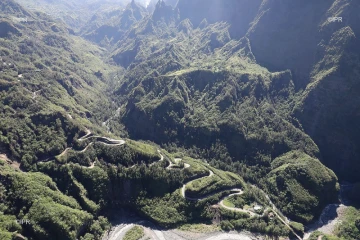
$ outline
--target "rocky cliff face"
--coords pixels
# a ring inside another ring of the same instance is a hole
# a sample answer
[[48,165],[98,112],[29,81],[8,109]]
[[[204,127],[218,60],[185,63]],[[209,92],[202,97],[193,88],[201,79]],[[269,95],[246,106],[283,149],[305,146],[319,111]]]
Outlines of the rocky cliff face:
[[360,17],[354,13],[360,11],[360,4],[356,1],[335,1],[329,8],[324,17],[339,16],[343,18],[343,22],[330,22],[325,19],[319,26],[319,31],[320,39],[316,49],[312,71],[307,85],[299,104],[294,110],[294,116],[298,117],[302,123],[306,132],[313,138],[318,145],[322,153],[322,161],[336,172],[340,178],[354,181],[359,179],[356,173],[360,170],[359,154],[360,149],[359,128],[357,122],[359,122],[359,97],[357,93],[360,89],[359,80],[360,55],[359,28],[357,22]]

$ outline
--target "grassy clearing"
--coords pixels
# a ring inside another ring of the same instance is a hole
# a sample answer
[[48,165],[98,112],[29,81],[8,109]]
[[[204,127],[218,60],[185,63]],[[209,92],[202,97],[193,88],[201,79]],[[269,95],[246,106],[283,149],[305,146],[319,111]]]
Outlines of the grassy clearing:
[[226,200],[225,198],[223,202],[225,206],[233,208],[236,206],[227,198]]

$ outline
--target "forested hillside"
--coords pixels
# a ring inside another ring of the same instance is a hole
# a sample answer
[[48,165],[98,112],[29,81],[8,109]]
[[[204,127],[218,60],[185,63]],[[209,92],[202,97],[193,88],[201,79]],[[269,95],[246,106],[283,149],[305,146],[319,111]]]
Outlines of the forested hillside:
[[106,12],[104,11],[97,13],[92,17],[80,31],[83,37],[89,40],[99,44],[106,47],[111,48],[111,46],[122,38],[126,31],[130,29],[133,25],[145,17],[148,13],[144,7],[134,1],[133,1],[122,9],[111,9],[111,11]]
[[[117,44],[113,56],[114,62],[128,69],[117,92],[124,109],[122,121],[134,137],[150,139],[158,143],[173,142],[180,146],[189,145],[209,149],[217,140],[231,142],[235,137],[219,137],[219,134],[236,133],[223,123],[236,122],[236,128],[242,128],[243,133],[236,137],[237,144],[224,143],[234,161],[254,159],[251,149],[252,138],[247,141],[240,140],[253,135],[253,131],[260,131],[262,136],[255,137],[264,139],[268,129],[289,140],[276,144],[271,140],[265,140],[276,150],[270,154],[265,151],[262,155],[271,155],[271,159],[291,149],[297,149],[301,141],[293,134],[284,134],[285,131],[300,132],[307,141],[306,148],[312,148],[316,157],[345,180],[358,180],[357,172],[359,168],[358,153],[358,127],[355,123],[358,116],[357,73],[359,55],[358,30],[356,12],[360,4],[355,1],[319,1],[315,3],[294,1],[287,3],[272,1],[209,1],[205,4],[201,1],[190,1],[182,0],[173,11],[159,3],[153,15],[136,24]],[[330,16],[343,16],[343,22],[328,22]],[[286,121],[288,126],[278,129],[272,124]],[[135,125],[134,121],[151,121],[142,130],[140,122]],[[250,127],[249,124],[256,126],[256,122],[263,122],[266,128]],[[236,19],[228,19],[236,11],[245,14],[238,14]],[[256,143],[256,149],[266,149],[261,139],[261,147]],[[249,117],[256,110],[255,121]],[[295,147],[288,147],[295,141]]]
[[[287,196],[278,202],[280,208],[295,219],[302,222],[312,221],[329,201],[337,201],[334,173],[330,172],[331,178],[315,184],[324,189],[326,184],[332,186],[328,196],[312,190],[314,183],[326,170],[320,170],[318,160],[334,171],[341,180],[358,181],[359,162],[358,157],[358,128],[356,123],[358,103],[356,92],[358,85],[356,81],[359,63],[358,32],[356,9],[360,8],[356,1],[319,1],[315,3],[295,1],[289,3],[274,1],[192,1],[180,0],[175,10],[162,3],[158,3],[152,16],[145,18],[134,26],[116,45],[112,58],[119,65],[127,69],[117,90],[121,111],[118,121],[124,124],[126,132],[131,138],[151,140],[169,149],[180,148],[189,149],[194,156],[210,159],[213,165],[228,170],[237,172],[247,180],[266,186],[272,182],[274,172],[273,161],[279,157],[291,159],[291,151],[299,150],[308,156],[295,159],[300,162],[296,172],[284,176],[293,178],[287,187],[269,190],[276,196]],[[329,22],[328,17],[343,16],[343,22]],[[318,170],[309,174],[303,164]],[[287,162],[278,168],[288,172]],[[309,180],[303,181],[300,172],[308,175]],[[290,206],[293,202],[297,207]]]
[[65,23],[75,31],[80,30],[83,26],[87,24],[94,15],[101,12],[105,13],[113,11],[116,9],[123,9],[130,0],[126,1],[120,0],[84,0],[80,1],[64,0],[59,1],[37,0],[28,1],[26,0],[18,0],[17,2],[23,6],[31,10],[36,11],[40,11],[45,13],[52,17],[52,18]]
[[[353,201],[344,206],[344,189],[338,182],[359,182],[359,86],[360,47],[359,2],[355,0],[313,1],[243,0],[109,1],[43,1],[3,0],[0,4],[0,239],[71,239],[92,240],[105,238],[117,211],[125,208],[159,227],[185,229],[200,223],[215,224],[217,229],[257,232],[265,238],[289,237],[296,240],[312,234],[312,227],[326,207],[335,205],[346,209],[337,216],[342,221],[331,233],[315,231],[310,238],[360,239],[357,185],[345,194]],[[135,225],[123,238],[151,236],[148,230]],[[329,22],[328,17],[342,17],[342,21]],[[17,220],[30,221],[23,224]]]

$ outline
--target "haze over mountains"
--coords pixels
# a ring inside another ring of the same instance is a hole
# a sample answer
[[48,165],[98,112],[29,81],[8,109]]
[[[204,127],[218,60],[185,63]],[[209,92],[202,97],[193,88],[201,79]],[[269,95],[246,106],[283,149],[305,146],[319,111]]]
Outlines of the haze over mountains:
[[[342,220],[336,231],[314,232],[310,238],[360,239],[359,183],[360,160],[360,81],[360,2],[356,0],[293,0],[193,0],[127,1],[123,0],[49,1],[2,0],[0,7],[0,239],[100,239],[110,227],[109,221],[117,210],[128,207],[143,218],[163,227],[188,229],[188,224],[207,223],[221,215],[220,229],[257,232],[270,237],[301,238],[328,205],[346,209],[330,220]],[[14,224],[15,219],[29,219],[33,224],[26,225]],[[345,199],[350,202],[345,205],[330,205]],[[342,21],[330,22],[329,17],[342,17]],[[264,208],[258,212],[252,209],[259,204]]]

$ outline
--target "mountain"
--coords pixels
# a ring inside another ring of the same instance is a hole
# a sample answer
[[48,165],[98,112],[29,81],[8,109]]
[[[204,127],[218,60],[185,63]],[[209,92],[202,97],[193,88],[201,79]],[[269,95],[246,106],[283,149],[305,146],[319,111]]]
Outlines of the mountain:
[[199,0],[195,1],[185,0],[179,0],[177,7],[180,13],[181,19],[190,19],[196,28],[205,18],[208,23],[213,23],[223,21],[230,23],[230,34],[235,38],[239,38],[243,37],[248,30],[253,21],[258,13],[263,1],[261,0],[229,0],[225,1],[219,0]]
[[136,23],[142,19],[147,16],[147,10],[142,6],[138,4],[134,1],[132,1],[123,9],[113,10],[105,14],[104,12],[99,13],[95,14],[87,24],[80,31],[82,36],[87,39],[96,43],[106,46],[110,46],[120,40],[127,30]]
[[[265,67],[271,72],[289,72],[280,76],[287,76],[277,84],[270,79],[262,91],[258,90],[257,105],[265,98],[275,110],[287,108],[281,117],[288,120],[290,125],[312,138],[320,149],[318,157],[338,174],[348,180],[358,179],[355,173],[359,166],[357,159],[357,127],[352,123],[357,117],[356,110],[357,96],[348,93],[348,88],[356,92],[356,70],[358,55],[358,47],[356,35],[358,31],[356,10],[359,6],[357,2],[352,1],[348,3],[321,1],[316,3],[295,1],[284,4],[276,1],[220,1],[214,0],[205,2],[180,0],[175,10],[167,10],[169,20],[159,23],[146,19],[139,23],[140,29],[128,33],[117,45],[113,58],[116,62],[129,70],[117,92],[120,96],[130,93],[123,89],[143,89],[141,81],[156,81],[170,89],[174,87],[172,81],[176,79],[183,87],[174,100],[178,107],[176,116],[167,118],[166,122],[158,122],[155,118],[164,119],[162,115],[164,108],[155,114],[155,105],[151,105],[151,109],[147,109],[130,94],[124,103],[127,107],[124,120],[130,122],[147,119],[154,123],[149,128],[166,132],[176,131],[173,141],[185,144],[184,135],[178,128],[184,129],[184,123],[190,128],[198,103],[195,108],[188,90],[192,82],[187,83],[187,78],[194,80],[195,75],[184,76],[193,72],[207,70],[208,80],[215,77],[214,65],[217,60],[220,66],[216,75],[227,76],[228,55],[239,54],[234,50],[223,57],[219,54],[232,47],[236,41],[248,42],[248,53],[255,64]],[[129,131],[136,131],[134,136],[165,143],[169,138],[144,129],[144,133],[133,124],[129,125]],[[171,96],[159,96],[154,87],[141,90],[141,102],[162,101]],[[219,106],[214,113],[205,106],[206,112],[211,113],[211,119],[224,111],[224,107],[206,100],[202,102],[210,107]],[[232,107],[245,99],[235,91],[230,97],[227,104]],[[328,22],[328,17],[344,15],[344,22]],[[276,93],[285,91],[292,93],[283,98],[280,104],[275,104],[279,97]],[[201,123],[207,118],[204,116],[196,119],[196,126],[208,126]],[[165,103],[160,105],[171,111],[174,105]],[[229,25],[215,28],[219,21],[225,21]],[[211,85],[205,84],[205,97],[209,94]],[[244,14],[235,15],[232,11],[244,11]],[[160,10],[160,5],[153,15],[153,20]],[[255,71],[266,82],[264,74]],[[248,154],[237,155],[236,158],[243,158]],[[274,90],[273,99],[267,94]],[[153,39],[160,34],[160,42]],[[277,87],[285,87],[287,83],[294,84],[282,89]],[[337,102],[342,102],[342,107],[336,107]],[[349,174],[348,168],[354,169],[354,173]],[[204,60],[209,64],[208,69],[204,66]],[[211,128],[216,129],[220,126],[216,124]],[[345,151],[336,151],[340,148],[349,150]],[[217,141],[213,140],[211,144],[203,144],[209,146]],[[197,142],[204,137],[199,135]],[[212,134],[208,133],[216,139],[220,139]],[[234,79],[241,79],[240,74]],[[162,128],[169,125],[169,130]],[[199,79],[203,79],[203,75],[199,75]],[[342,89],[347,92],[338,93]],[[189,136],[194,137],[191,130]],[[218,33],[220,27],[223,33]],[[338,137],[343,140],[337,142]],[[216,95],[222,92],[217,90]]]
[[[297,1],[281,4],[277,1],[210,1],[179,1],[175,9],[165,8],[166,4],[159,2],[151,18],[143,19],[117,43],[112,58],[119,65],[127,69],[116,92],[123,109],[118,121],[122,123],[131,138],[150,140],[169,148],[177,147],[189,149],[197,156],[210,159],[212,165],[228,170],[236,168],[246,180],[263,182],[265,187],[268,178],[272,178],[273,160],[283,156],[290,156],[291,151],[300,149],[312,159],[318,159],[337,174],[341,180],[358,181],[356,173],[359,169],[357,154],[358,145],[356,119],[357,97],[351,93],[357,89],[356,79],[358,63],[357,16],[355,12],[359,5],[355,1],[341,2],[320,1],[315,4]],[[325,205],[336,200],[337,193],[334,175],[328,168],[331,176],[329,182],[331,197],[321,198],[323,193],[313,191],[309,182],[301,183],[304,192],[312,192],[314,201],[311,207],[300,208],[299,200],[282,199],[278,201],[289,203],[295,200],[296,210],[284,205],[280,208],[299,221],[306,223],[315,219]],[[344,22],[328,22],[329,17],[343,15]],[[235,9],[246,9],[246,13],[233,18]],[[310,168],[318,168],[319,161],[306,161]],[[308,175],[316,178],[320,177],[322,170]],[[278,190],[278,195],[287,194],[285,188]],[[302,182],[300,175],[293,175],[296,181]],[[299,193],[290,193],[294,196]]]
[[[0,2],[0,24],[1,28],[0,41],[1,63],[0,70],[0,120],[0,193],[1,197],[0,224],[0,239],[25,239],[24,235],[30,239],[75,239],[85,226],[93,221],[93,215],[83,209],[75,198],[59,190],[53,178],[43,173],[37,167],[37,163],[62,152],[75,136],[82,133],[85,126],[91,126],[105,116],[101,116],[111,105],[110,101],[102,98],[107,80],[112,73],[116,71],[116,67],[104,63],[99,56],[104,53],[100,48],[70,34],[66,26],[43,14],[29,12],[13,1],[9,0]],[[22,218],[31,221],[31,225],[22,225],[14,220]],[[96,110],[98,104],[102,106],[103,111]]]
[[[294,239],[308,238],[360,239],[360,213],[357,207],[359,175],[359,98],[358,93],[359,53],[359,2],[354,0],[314,1],[244,0],[204,0],[152,1],[148,4],[135,1],[51,1],[19,2],[37,9],[24,8],[13,0],[4,0],[0,5],[0,239],[110,239],[133,234],[150,238],[154,234],[164,239],[183,238],[171,229],[179,228],[185,231],[214,228],[194,223],[216,223],[224,231],[249,231],[264,239],[280,237]],[[320,233],[334,222],[338,222],[337,231]],[[332,17],[342,17],[342,21],[328,21]],[[26,220],[31,224],[22,224],[15,220]],[[109,231],[112,222],[115,230]],[[212,237],[204,233],[203,238]]]
[[[111,93],[125,69],[112,63],[106,50],[74,35],[67,25],[45,14],[26,10],[12,0],[1,2],[0,24],[1,28],[0,45],[1,60],[0,73],[0,224],[0,239],[100,239],[110,227],[109,220],[116,209],[130,208],[147,218],[164,227],[173,227],[190,222],[210,221],[213,217],[208,208],[209,202],[220,203],[222,198],[241,188],[241,192],[249,188],[240,175],[210,167],[205,161],[189,157],[186,152],[168,152],[152,142],[136,141],[124,138],[118,139],[120,134],[126,136],[123,125],[116,122],[122,111],[117,105]],[[159,3],[156,17],[144,18],[148,24],[173,26],[177,18],[173,10]],[[291,235],[289,231],[281,230],[278,222],[267,223],[271,228],[266,233],[273,234],[275,226],[279,225],[277,235]],[[246,191],[246,200],[253,203],[259,198],[250,189]],[[258,221],[249,220],[247,229],[259,229]],[[180,29],[191,30],[191,24],[185,20]],[[249,212],[240,216],[245,219],[249,218]],[[209,199],[195,204],[196,199]],[[219,29],[219,37],[227,33]],[[235,221],[231,215],[227,219]],[[170,33],[163,32],[164,36]]]
[[359,119],[358,108],[359,98],[355,92],[359,89],[358,76],[359,61],[360,57],[359,41],[358,37],[360,33],[357,22],[359,17],[354,13],[360,9],[359,3],[353,1],[343,6],[340,2],[336,1],[331,7],[327,16],[329,17],[333,15],[344,16],[344,23],[337,23],[323,22],[320,31],[322,34],[322,38],[317,45],[314,66],[310,75],[310,81],[302,94],[300,103],[294,110],[293,115],[297,117],[303,125],[304,129],[314,140],[322,151],[323,158],[323,162],[334,170],[340,178],[352,181],[358,181],[358,172],[360,164],[357,160],[360,152],[358,144],[359,129],[356,123]]
[[[335,184],[336,186],[337,178],[333,171],[329,170],[321,164],[319,160],[312,158],[306,154],[297,151],[293,151],[279,157],[274,160],[271,164],[272,169],[268,174],[266,182],[268,188],[271,193],[274,200],[275,204],[284,210],[284,214],[290,218],[300,222],[309,222],[314,220],[314,216],[319,215],[321,210],[326,206],[326,202],[330,200],[336,203],[338,195],[336,191],[333,190]],[[317,174],[321,171],[321,175]],[[323,207],[318,208],[319,205]]]
[[[156,4],[160,1],[158,0],[150,0],[150,1],[147,7],[147,10],[151,13],[155,10],[156,6]],[[175,8],[178,2],[178,0],[162,0],[165,4],[172,7],[173,8]]]
[[113,10],[117,8],[121,9],[124,8],[129,1],[119,0],[83,0],[79,1],[65,0],[54,1],[44,0],[36,0],[32,1],[20,0],[15,0],[20,4],[30,10],[43,12],[51,16],[56,19],[65,23],[76,32],[86,25],[93,15],[100,12],[108,12]]

